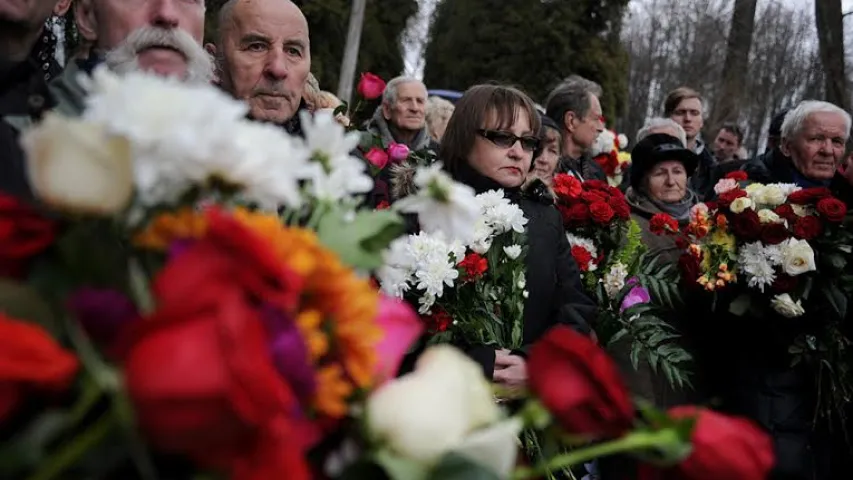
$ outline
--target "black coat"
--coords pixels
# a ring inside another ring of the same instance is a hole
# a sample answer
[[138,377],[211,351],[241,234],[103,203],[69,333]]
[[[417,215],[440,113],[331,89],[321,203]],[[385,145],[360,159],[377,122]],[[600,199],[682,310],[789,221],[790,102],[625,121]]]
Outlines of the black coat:
[[[478,193],[501,188],[508,197],[521,207],[528,221],[526,234],[528,245],[526,278],[529,295],[525,303],[524,314],[523,347],[515,353],[524,356],[528,347],[537,341],[548,330],[555,325],[563,324],[585,334],[591,333],[590,326],[597,313],[597,305],[584,292],[579,269],[570,252],[570,246],[565,235],[561,216],[548,196],[526,193],[516,190],[503,189],[495,182],[465,167],[454,173],[456,180],[471,186]],[[485,376],[491,379],[494,369],[496,347],[479,345],[464,345],[463,349],[482,366]]]

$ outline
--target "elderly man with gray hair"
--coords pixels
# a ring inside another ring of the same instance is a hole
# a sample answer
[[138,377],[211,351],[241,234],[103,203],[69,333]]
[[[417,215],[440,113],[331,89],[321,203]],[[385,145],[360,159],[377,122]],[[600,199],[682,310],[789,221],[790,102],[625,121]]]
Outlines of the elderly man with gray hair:
[[658,117],[650,119],[637,133],[636,138],[636,142],[639,142],[648,136],[652,134],[660,133],[669,135],[679,139],[683,146],[687,145],[686,133],[681,125],[669,118]]
[[[806,313],[793,322],[770,311],[761,318],[727,317],[721,314],[704,322],[715,326],[718,352],[712,362],[720,371],[717,380],[725,408],[734,413],[752,418],[768,430],[774,441],[777,461],[771,478],[823,480],[852,477],[840,474],[836,461],[849,456],[849,449],[837,457],[834,448],[845,443],[843,439],[831,437],[828,419],[816,417],[816,396],[819,391],[819,366],[801,363],[792,367],[788,350],[797,338],[815,334],[815,325],[822,325],[827,312],[818,299],[804,305]],[[775,183],[794,184],[803,188],[826,187],[849,207],[853,207],[853,188],[839,172],[851,127],[851,117],[846,111],[832,104],[821,101],[803,101],[787,114],[782,125],[780,149],[785,156],[773,156],[754,160],[744,168],[749,180],[766,184]],[[720,342],[725,342],[725,352],[719,350]],[[841,365],[831,364],[827,368],[836,369]]]
[[601,87],[596,83],[574,74],[562,82],[550,94],[546,102],[546,115],[560,126],[562,140],[561,153],[562,157],[557,169],[558,173],[569,173],[583,180],[595,179],[605,181],[607,177],[604,171],[588,154],[597,137],[604,129],[604,120],[599,99],[602,93]]
[[381,138],[383,146],[387,148],[393,143],[404,144],[411,150],[421,150],[427,147],[437,152],[437,144],[433,142],[427,130],[425,117],[427,98],[427,89],[421,81],[410,77],[396,77],[387,83],[382,99],[382,104],[377,109],[367,127],[368,132]]

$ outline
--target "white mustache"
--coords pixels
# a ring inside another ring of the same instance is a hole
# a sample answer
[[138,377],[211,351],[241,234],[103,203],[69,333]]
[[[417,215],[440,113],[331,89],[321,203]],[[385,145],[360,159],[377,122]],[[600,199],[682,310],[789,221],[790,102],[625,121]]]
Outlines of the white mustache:
[[105,60],[108,67],[115,72],[122,73],[140,70],[138,63],[138,54],[147,49],[156,47],[173,49],[182,54],[187,62],[187,75],[184,80],[191,83],[209,83],[213,77],[214,67],[212,58],[189,34],[180,29],[167,29],[156,27],[147,26],[138,29],[131,33],[119,46],[107,53]]

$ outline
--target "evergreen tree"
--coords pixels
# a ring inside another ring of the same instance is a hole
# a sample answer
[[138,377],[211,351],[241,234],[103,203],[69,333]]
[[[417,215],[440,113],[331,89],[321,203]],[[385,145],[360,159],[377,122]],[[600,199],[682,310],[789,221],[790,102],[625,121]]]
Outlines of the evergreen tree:
[[540,103],[544,103],[550,90],[561,80],[572,74],[578,74],[600,83],[604,90],[602,102],[606,115],[612,117],[621,113],[627,100],[627,76],[628,58],[619,41],[620,25],[629,0],[443,0],[436,6],[425,56],[425,81],[430,87],[463,90],[477,83],[490,82],[508,83],[521,87]]

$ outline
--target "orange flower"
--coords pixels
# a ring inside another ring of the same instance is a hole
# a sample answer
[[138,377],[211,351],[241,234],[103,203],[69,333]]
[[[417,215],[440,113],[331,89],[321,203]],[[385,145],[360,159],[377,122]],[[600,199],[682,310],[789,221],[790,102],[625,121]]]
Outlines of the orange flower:
[[139,233],[134,237],[133,242],[137,247],[146,248],[154,250],[166,250],[176,239],[194,239],[202,237],[207,229],[207,223],[204,214],[190,207],[186,207],[173,212],[166,212],[157,216]]

